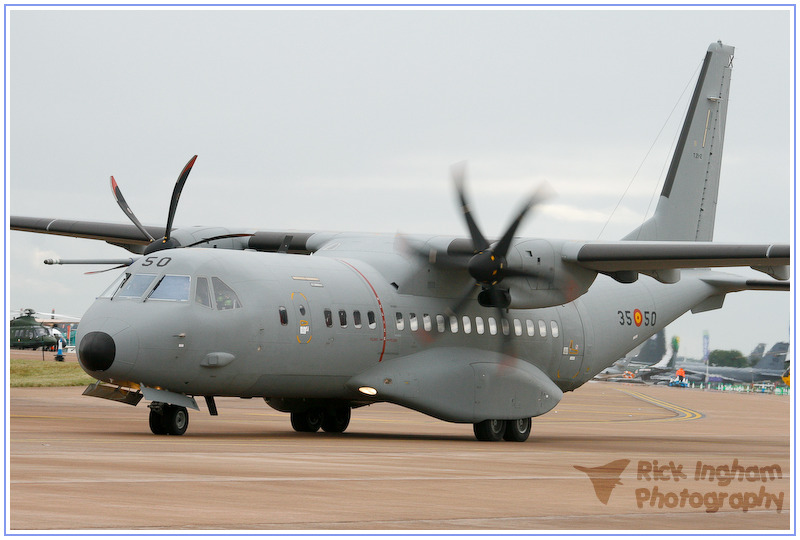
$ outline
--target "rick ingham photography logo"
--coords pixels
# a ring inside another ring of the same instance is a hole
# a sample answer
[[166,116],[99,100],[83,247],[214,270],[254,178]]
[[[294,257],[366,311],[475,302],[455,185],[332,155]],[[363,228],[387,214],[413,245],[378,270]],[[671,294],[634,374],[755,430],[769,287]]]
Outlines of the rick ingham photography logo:
[[[667,461],[618,459],[597,467],[574,465],[575,469],[586,474],[600,503],[607,505],[612,497],[632,497],[638,508],[682,508],[703,509],[708,513],[714,513],[724,508],[745,512],[752,510],[769,510],[781,513],[784,508],[785,492],[776,488],[775,481],[784,479],[783,469],[777,464],[761,465],[741,462],[737,459],[727,462],[716,463],[699,460],[689,463],[681,463],[674,460]],[[628,469],[628,476],[623,476]]]

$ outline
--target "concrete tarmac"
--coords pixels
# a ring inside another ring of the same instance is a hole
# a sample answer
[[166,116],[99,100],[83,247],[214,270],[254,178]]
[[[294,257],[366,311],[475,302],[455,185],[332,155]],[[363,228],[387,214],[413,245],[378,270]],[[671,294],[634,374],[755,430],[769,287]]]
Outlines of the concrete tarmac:
[[10,390],[10,476],[10,510],[5,526],[13,531],[156,530],[377,530],[526,531],[549,530],[788,530],[790,523],[790,396],[744,395],[650,386],[592,382],[566,395],[556,409],[534,420],[533,434],[526,443],[476,441],[470,425],[446,423],[393,405],[379,404],[354,410],[350,426],[344,434],[294,433],[287,415],[272,410],[262,400],[216,399],[220,416],[191,411],[188,432],[180,437],[151,435],[145,402],[135,407],[81,395],[82,388],[15,388]]

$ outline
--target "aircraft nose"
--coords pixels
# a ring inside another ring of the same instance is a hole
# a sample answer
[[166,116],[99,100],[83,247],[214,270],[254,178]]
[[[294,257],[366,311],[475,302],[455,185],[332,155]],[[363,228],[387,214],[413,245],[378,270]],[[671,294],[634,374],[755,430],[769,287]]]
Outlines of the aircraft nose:
[[112,337],[107,333],[100,331],[90,332],[83,336],[78,348],[78,357],[80,362],[84,368],[90,371],[105,371],[110,368],[114,361],[116,353],[116,345]]

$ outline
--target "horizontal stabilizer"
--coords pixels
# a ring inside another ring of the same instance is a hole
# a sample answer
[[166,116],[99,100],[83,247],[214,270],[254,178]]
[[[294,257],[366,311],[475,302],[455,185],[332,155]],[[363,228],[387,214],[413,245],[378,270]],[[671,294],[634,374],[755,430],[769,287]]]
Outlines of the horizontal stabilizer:
[[672,269],[747,266],[760,268],[789,266],[790,262],[790,248],[788,244],[728,244],[705,242],[671,242],[665,241],[647,242],[622,241],[618,242],[594,242],[565,244],[562,254],[562,259],[602,273],[623,272],[649,272]]

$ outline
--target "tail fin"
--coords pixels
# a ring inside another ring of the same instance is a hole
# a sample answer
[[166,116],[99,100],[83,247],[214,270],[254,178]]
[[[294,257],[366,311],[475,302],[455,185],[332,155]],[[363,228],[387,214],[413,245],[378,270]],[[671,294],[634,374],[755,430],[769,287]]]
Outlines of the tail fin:
[[760,369],[779,371],[784,370],[784,366],[789,346],[788,342],[778,342],[770,349],[754,367]]
[[726,117],[733,59],[734,47],[717,42],[709,46],[654,216],[622,240],[651,240],[712,241]]

